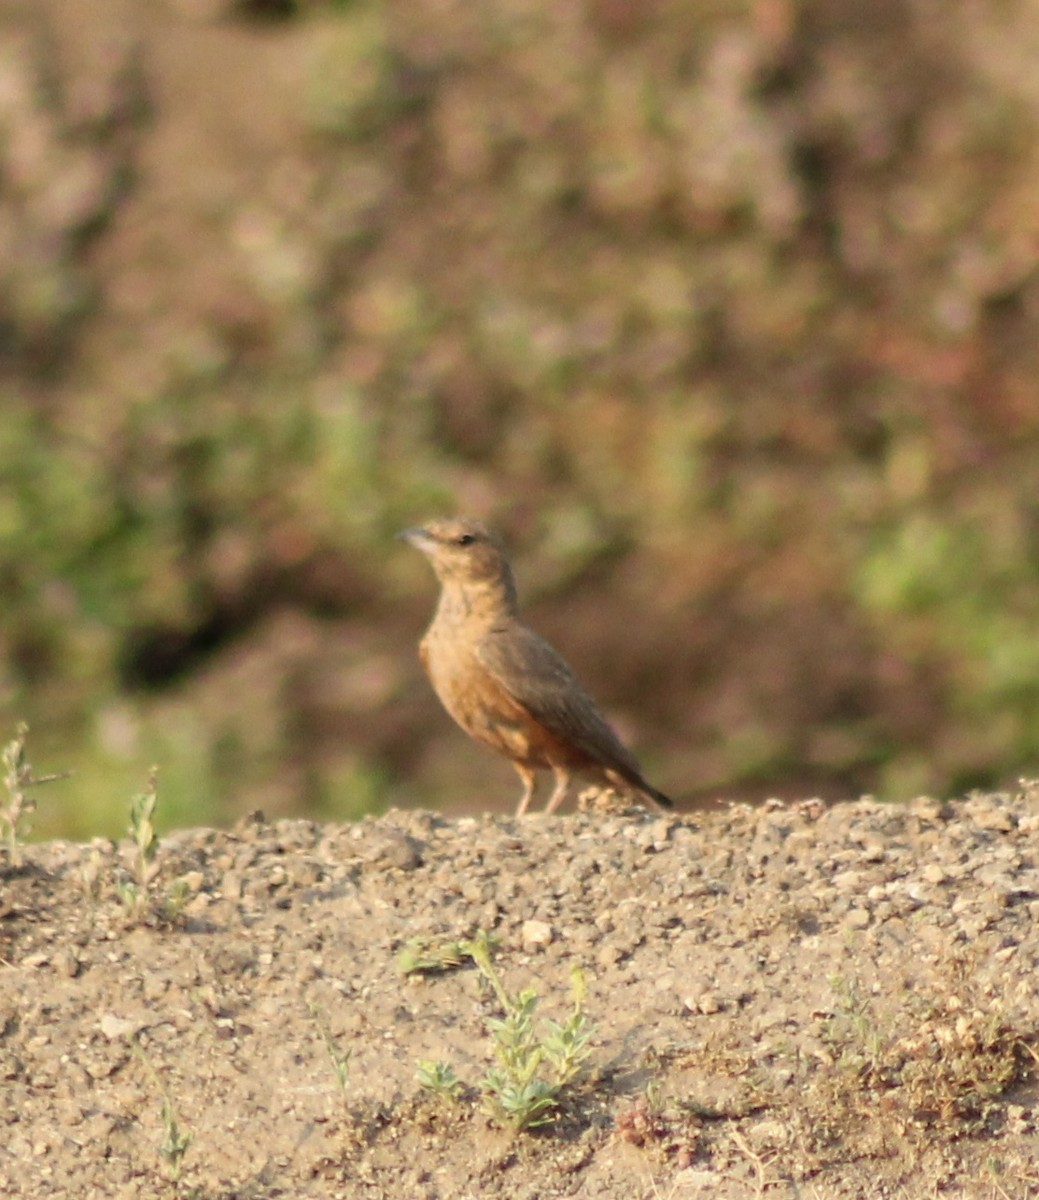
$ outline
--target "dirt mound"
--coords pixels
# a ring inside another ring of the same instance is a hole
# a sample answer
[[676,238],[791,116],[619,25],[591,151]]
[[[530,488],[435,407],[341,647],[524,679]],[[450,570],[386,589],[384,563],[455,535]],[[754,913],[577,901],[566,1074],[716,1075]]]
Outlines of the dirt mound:
[[[858,1196],[899,1195],[1026,1196],[1039,1184],[1036,1097],[1039,791],[949,803],[738,806],[694,819],[596,812],[559,819],[446,819],[427,812],[397,812],[353,826],[252,820],[229,832],[194,830],[165,839],[136,910],[127,887],[131,846],[40,843],[0,877],[0,1119],[0,1187],[6,1195],[263,1197],[674,1196]],[[582,969],[593,1039],[582,1073],[559,1093],[552,1123],[516,1134],[490,1115],[485,1074],[496,1058],[490,1019],[502,1018],[503,998],[455,943],[488,933],[497,977],[509,1004],[533,988],[541,1015],[564,1024],[572,1011],[571,968]],[[454,1100],[421,1088],[415,1071],[437,1060],[458,1076]],[[442,968],[404,972],[400,952],[417,950]]]

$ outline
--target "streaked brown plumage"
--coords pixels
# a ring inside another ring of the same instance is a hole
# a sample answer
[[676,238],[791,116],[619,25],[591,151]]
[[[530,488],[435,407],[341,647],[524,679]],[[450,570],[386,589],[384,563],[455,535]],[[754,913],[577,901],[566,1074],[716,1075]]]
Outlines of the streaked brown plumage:
[[655,808],[671,807],[671,800],[647,783],[635,758],[622,744],[562,658],[546,642],[519,621],[515,583],[502,546],[494,534],[478,522],[460,519],[438,519],[419,529],[408,529],[401,536],[428,557],[442,587],[434,618],[420,645],[420,657],[436,692],[449,714],[471,737],[510,758],[524,785],[516,816],[524,814],[532,798],[537,769],[552,769],[556,784],[545,808],[551,814],[563,803],[573,771],[581,771],[634,794]]

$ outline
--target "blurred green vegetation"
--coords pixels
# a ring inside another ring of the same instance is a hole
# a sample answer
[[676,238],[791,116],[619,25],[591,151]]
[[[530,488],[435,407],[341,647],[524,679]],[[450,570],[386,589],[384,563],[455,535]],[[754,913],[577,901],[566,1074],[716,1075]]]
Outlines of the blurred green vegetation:
[[0,718],[27,720],[39,769],[77,772],[41,799],[36,834],[117,832],[151,762],[160,763],[166,823],[224,823],[252,807],[345,817],[390,803],[511,804],[512,784],[441,715],[416,666],[413,646],[433,605],[433,581],[392,535],[426,513],[469,509],[504,527],[533,621],[561,645],[665,789],[679,796],[873,792],[893,798],[1005,781],[1033,769],[1039,743],[1039,446],[1036,195],[1035,1],[974,4],[936,25],[926,0],[872,7],[868,22],[852,0],[557,5],[508,0],[489,6],[365,2],[134,7],[129,37],[98,12],[75,39],[44,0],[36,16],[5,15],[0,63]]

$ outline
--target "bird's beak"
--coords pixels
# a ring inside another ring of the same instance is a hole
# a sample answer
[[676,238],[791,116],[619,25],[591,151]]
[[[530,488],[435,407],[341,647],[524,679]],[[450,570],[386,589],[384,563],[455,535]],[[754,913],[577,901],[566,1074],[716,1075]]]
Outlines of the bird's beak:
[[424,553],[428,553],[432,546],[432,539],[427,530],[419,527],[404,529],[396,536],[401,540],[405,541]]

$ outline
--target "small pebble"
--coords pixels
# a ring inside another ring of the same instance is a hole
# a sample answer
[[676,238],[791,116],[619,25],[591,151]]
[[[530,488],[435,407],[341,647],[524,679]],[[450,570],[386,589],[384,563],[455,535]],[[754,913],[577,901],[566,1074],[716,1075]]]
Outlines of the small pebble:
[[110,1040],[117,1040],[129,1037],[139,1032],[142,1027],[142,1021],[124,1018],[112,1013],[106,1013],[100,1018],[99,1026],[104,1036]]
[[543,921],[532,919],[524,921],[521,932],[521,939],[525,948],[529,949],[546,947],[553,941],[553,931],[550,925]]

